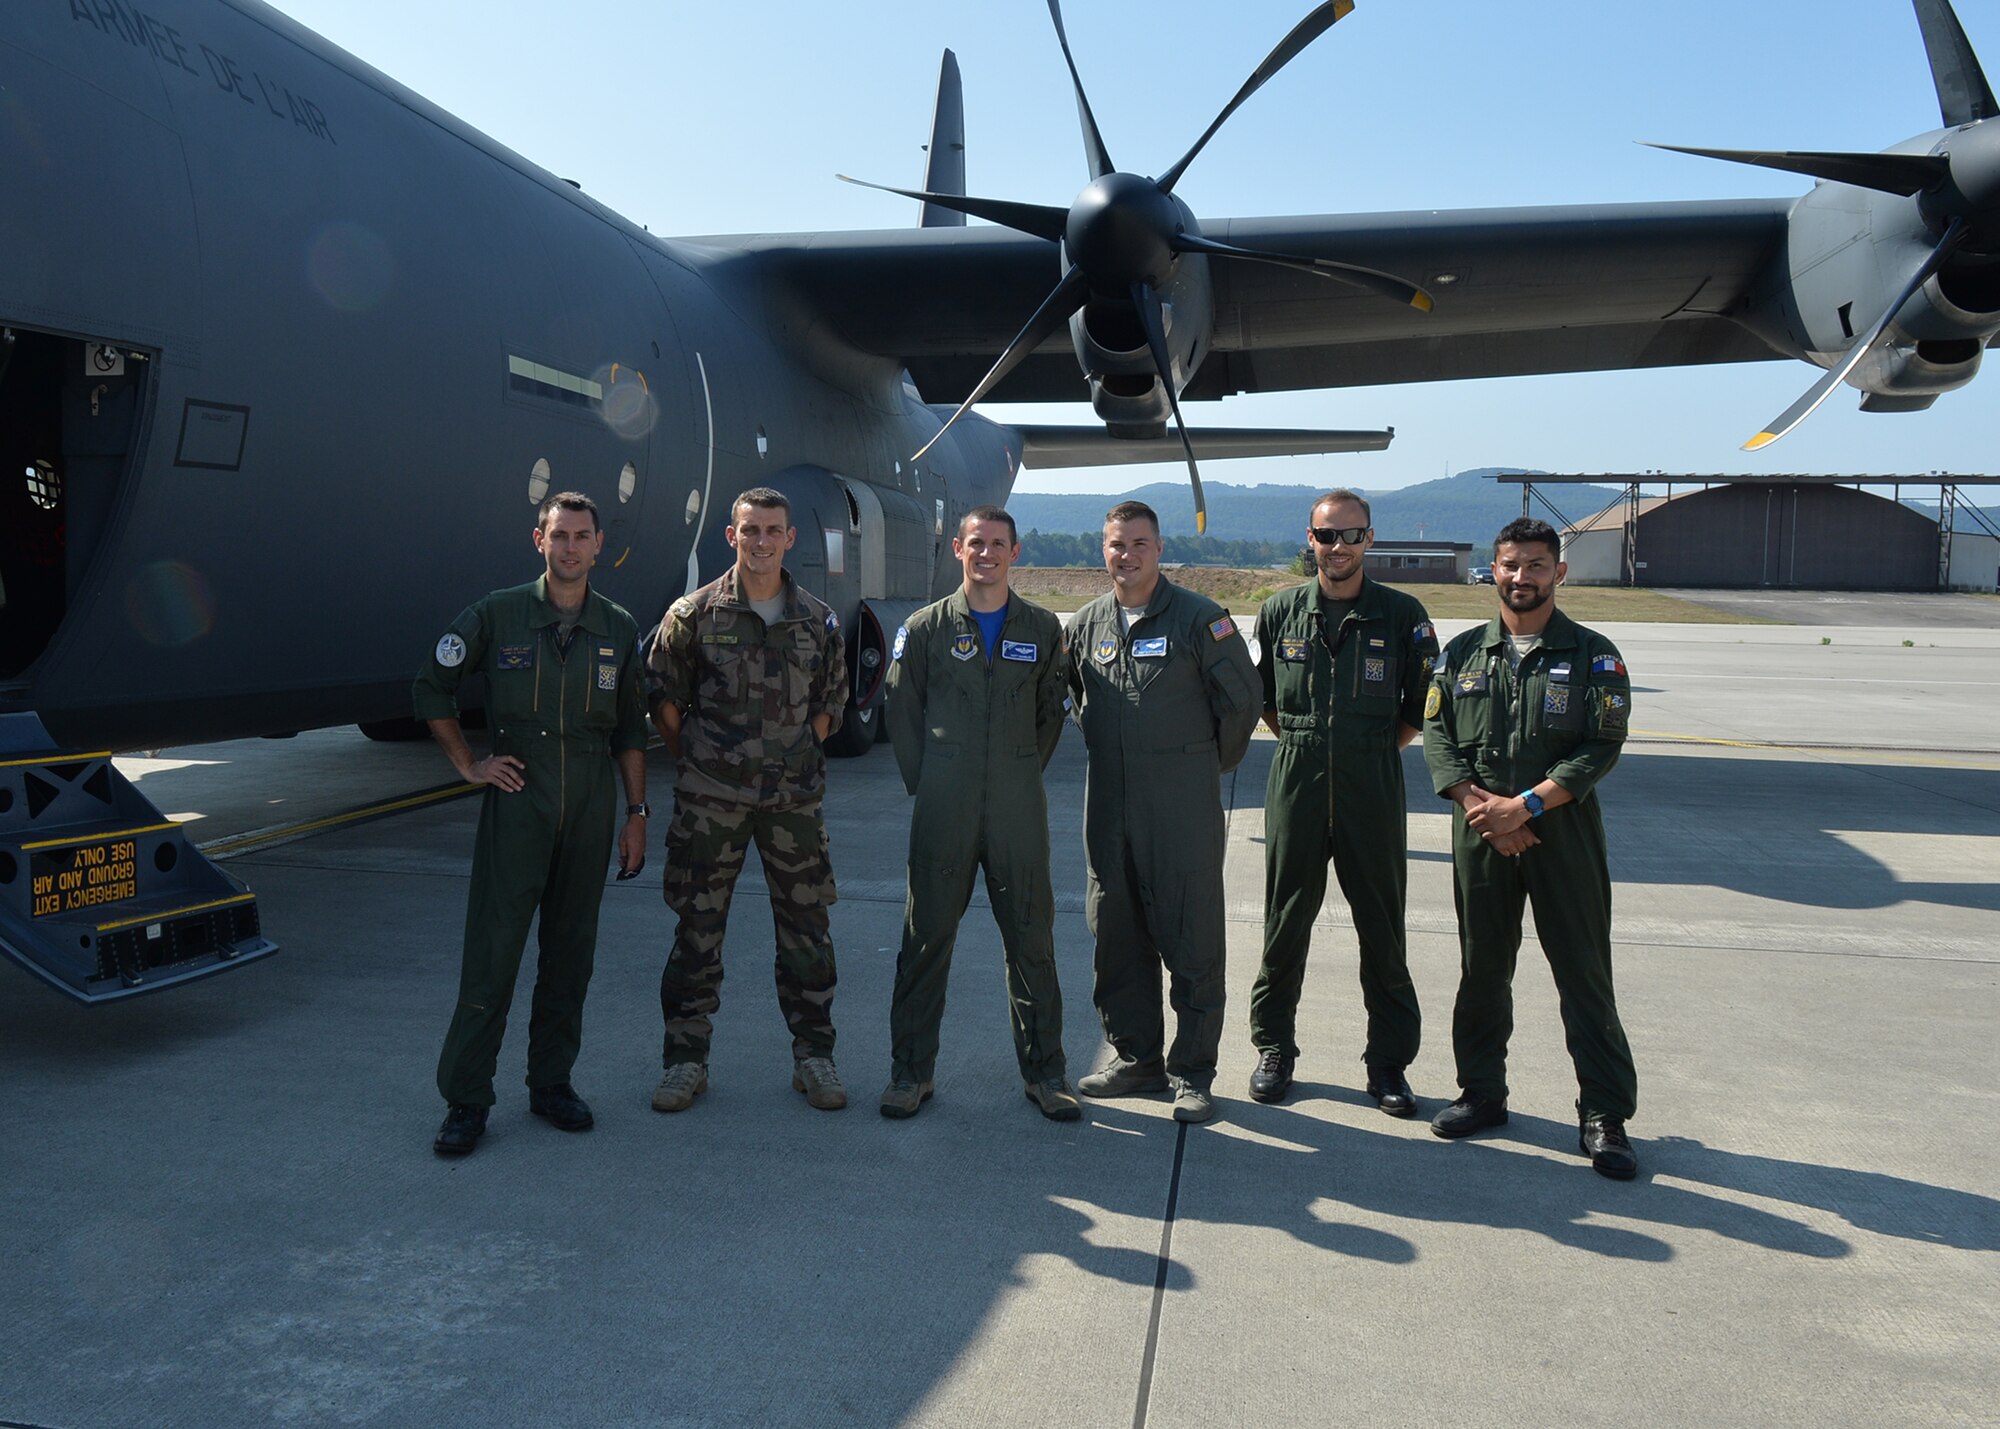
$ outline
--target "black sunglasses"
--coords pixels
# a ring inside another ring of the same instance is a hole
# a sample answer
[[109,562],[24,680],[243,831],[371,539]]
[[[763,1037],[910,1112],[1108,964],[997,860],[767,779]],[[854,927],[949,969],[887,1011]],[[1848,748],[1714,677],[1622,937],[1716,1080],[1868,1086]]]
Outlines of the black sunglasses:
[[1372,528],[1364,526],[1347,528],[1315,527],[1308,528],[1310,536],[1320,544],[1330,546],[1340,541],[1350,546],[1359,545]]

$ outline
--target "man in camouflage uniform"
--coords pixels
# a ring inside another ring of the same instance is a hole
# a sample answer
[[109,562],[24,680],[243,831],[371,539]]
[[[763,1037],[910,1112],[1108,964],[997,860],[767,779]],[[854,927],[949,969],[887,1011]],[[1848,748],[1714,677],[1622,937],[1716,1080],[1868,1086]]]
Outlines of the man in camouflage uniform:
[[793,1038],[793,1084],[816,1109],[841,1109],[848,1101],[833,1062],[835,1035],[830,1012],[837,978],[827,912],[836,895],[822,816],[825,775],[824,741],[841,721],[850,681],[838,619],[827,605],[799,587],[781,563],[796,539],[786,496],[771,488],[754,488],[737,497],[725,535],[738,557],[730,571],[669,607],[646,660],[655,722],[678,763],[674,818],[669,832],[664,898],[680,919],[661,982],[665,1072],[651,1103],[660,1112],[682,1111],[706,1088],[712,1014],[718,1009],[727,914],[749,843],[755,840],[765,874],[776,930],[777,998]]
[[[1162,549],[1156,512],[1141,502],[1125,502],[1106,513],[1103,556],[1116,589],[1083,606],[1068,630],[1068,679],[1090,755],[1083,830],[1090,877],[1085,911],[1095,942],[1093,996],[1112,1055],[1104,1067],[1080,1079],[1077,1090],[1091,1097],[1127,1096],[1173,1088],[1176,1120],[1205,1122],[1215,1111],[1211,1094],[1224,1015],[1224,819],[1220,776],[1238,766],[1248,748],[1260,711],[1256,669],[1231,616],[1212,600],[1174,585],[1160,573]],[[1178,1026],[1172,1045],[1166,1046],[1161,986],[1163,965]]]
[[1067,704],[1061,624],[1053,612],[1010,594],[1008,572],[1021,551],[1012,517],[998,507],[980,506],[966,512],[952,546],[965,572],[961,589],[915,613],[894,639],[886,719],[903,782],[916,801],[911,821],[906,915],[891,1009],[892,1074],[879,1106],[884,1117],[912,1117],[931,1096],[948,973],[957,931],[981,866],[1005,953],[1012,1030],[1025,1094],[1051,1120],[1075,1120],[1082,1110],[1067,1081],[1053,935],[1053,900],[1043,771],[1060,737]]
[[1452,1024],[1460,1097],[1432,1121],[1437,1135],[1457,1138],[1507,1122],[1506,1052],[1513,1026],[1511,982],[1521,941],[1524,904],[1532,903],[1538,936],[1558,989],[1566,1040],[1578,1079],[1579,1146],[1601,1175],[1630,1180],[1638,1168],[1624,1125],[1636,1108],[1636,1071],[1615,1004],[1611,964],[1611,895],[1605,834],[1594,786],[1617,762],[1627,735],[1631,702],[1630,677],[1614,644],[1559,612],[1553,596],[1566,571],[1556,533],[1544,522],[1523,518],[1507,525],[1496,538],[1494,568],[1500,615],[1454,639],[1445,651],[1425,706],[1424,751],[1435,789],[1453,802],[1453,873],[1463,966]]
[[[581,1040],[583,1002],[592,970],[601,896],[615,826],[621,875],[635,874],[643,864],[645,847],[645,722],[636,623],[624,609],[589,588],[588,574],[604,542],[595,505],[579,492],[551,495],[540,508],[533,540],[547,568],[536,582],[491,593],[462,612],[439,641],[414,687],[414,708],[463,780],[485,785],[468,894],[459,998],[438,1064],[437,1084],[449,1107],[433,1147],[442,1156],[472,1153],[494,1103],[493,1078],[528,931],[539,910],[539,958],[529,1027],[528,1078],[531,1111],[566,1132],[589,1129],[594,1116],[569,1081]],[[475,759],[462,733],[456,694],[464,677],[486,676],[493,754]],[[614,823],[613,761],[628,800],[623,826]]]

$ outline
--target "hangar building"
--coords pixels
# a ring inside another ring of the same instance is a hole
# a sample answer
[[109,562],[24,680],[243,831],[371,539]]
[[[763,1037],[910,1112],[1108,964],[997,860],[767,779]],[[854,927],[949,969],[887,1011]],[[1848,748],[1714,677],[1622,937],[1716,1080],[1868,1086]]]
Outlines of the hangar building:
[[[1844,477],[1809,475],[1695,476],[1642,473],[1578,475],[1507,474],[1497,479],[1522,484],[1524,515],[1537,499],[1562,533],[1570,583],[1671,587],[1993,591],[2000,586],[2000,533],[1970,501],[1961,499],[1958,488],[2000,485],[1994,476]],[[1556,505],[1562,486],[1586,483],[1619,486],[1625,496],[1602,510],[1573,519]],[[1939,518],[1901,504],[1902,486],[1937,489]],[[1641,485],[1665,487],[1665,495],[1641,493]],[[1894,498],[1862,487],[1892,487]]]

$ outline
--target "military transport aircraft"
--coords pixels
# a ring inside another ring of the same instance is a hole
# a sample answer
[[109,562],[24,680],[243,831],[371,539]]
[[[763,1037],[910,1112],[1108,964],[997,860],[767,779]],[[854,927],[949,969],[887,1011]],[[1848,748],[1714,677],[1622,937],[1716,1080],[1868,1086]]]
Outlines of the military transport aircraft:
[[[1881,154],[1690,151],[1817,177],[1804,198],[1200,221],[1175,190],[1220,126],[1354,7],[1328,0],[1299,22],[1183,154],[1143,154],[1158,176],[1117,167],[1128,141],[1100,133],[1055,0],[1047,8],[1076,96],[1088,182],[1067,206],[965,194],[957,68],[945,56],[925,184],[919,227],[879,232],[658,238],[255,0],[10,0],[0,15],[0,909],[0,945],[64,943],[86,971],[43,974],[83,997],[133,990],[147,968],[191,975],[241,928],[176,937],[175,834],[134,828],[104,751],[358,722],[382,735],[407,726],[409,678],[434,635],[470,595],[518,579],[531,505],[548,491],[579,487],[599,500],[609,533],[599,584],[646,622],[725,561],[717,504],[752,483],[786,489],[801,533],[792,565],[843,617],[856,678],[843,752],[873,741],[888,637],[908,610],[953,584],[948,535],[968,505],[1004,498],[1021,466],[1181,460],[1228,455],[1380,449],[1391,433],[1216,430],[1181,422],[1182,403],[1242,392],[1803,357],[1827,373],[1754,440],[1774,440],[1845,381],[1875,410],[1913,410],[1971,379],[2000,319],[2000,134],[1993,95],[1948,0],[1914,0],[1944,125]],[[1002,427],[969,410],[979,401],[1090,401],[1089,427]]]

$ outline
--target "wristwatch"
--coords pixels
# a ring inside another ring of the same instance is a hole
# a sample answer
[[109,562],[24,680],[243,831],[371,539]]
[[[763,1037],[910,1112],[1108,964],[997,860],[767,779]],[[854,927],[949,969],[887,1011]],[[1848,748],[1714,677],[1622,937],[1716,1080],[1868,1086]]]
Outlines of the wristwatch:
[[1519,796],[1530,819],[1540,816],[1545,810],[1544,800],[1530,788]]
[[650,808],[649,804],[643,802],[628,804],[626,811],[628,816],[638,816],[644,818],[650,818]]

